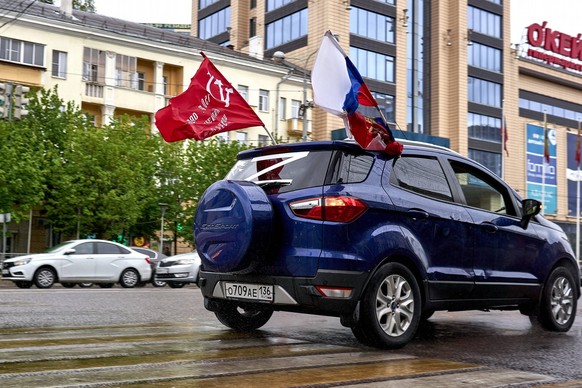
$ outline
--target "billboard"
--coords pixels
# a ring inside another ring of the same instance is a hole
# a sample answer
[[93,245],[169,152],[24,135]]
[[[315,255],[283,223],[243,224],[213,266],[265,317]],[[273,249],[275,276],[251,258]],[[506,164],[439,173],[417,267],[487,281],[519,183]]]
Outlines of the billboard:
[[567,133],[567,168],[566,173],[567,177],[568,201],[568,216],[576,217],[576,210],[577,206],[576,202],[577,198],[577,182],[582,176],[578,170],[578,164],[575,159],[577,139],[577,134]]
[[555,214],[557,211],[557,169],[556,152],[557,144],[556,131],[548,127],[548,136],[550,160],[548,164],[544,160],[544,127],[532,124],[527,124],[526,127],[526,198],[537,199],[543,203],[544,214]]

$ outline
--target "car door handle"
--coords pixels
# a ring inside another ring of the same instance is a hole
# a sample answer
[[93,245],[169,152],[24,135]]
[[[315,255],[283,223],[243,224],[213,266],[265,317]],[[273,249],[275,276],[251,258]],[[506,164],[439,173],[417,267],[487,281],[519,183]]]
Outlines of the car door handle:
[[407,212],[408,216],[414,220],[419,219],[426,219],[429,217],[429,213],[421,209],[409,209]]
[[484,223],[483,221],[480,225],[486,232],[490,233],[494,233],[498,231],[498,227],[494,224],[490,222],[485,221]]

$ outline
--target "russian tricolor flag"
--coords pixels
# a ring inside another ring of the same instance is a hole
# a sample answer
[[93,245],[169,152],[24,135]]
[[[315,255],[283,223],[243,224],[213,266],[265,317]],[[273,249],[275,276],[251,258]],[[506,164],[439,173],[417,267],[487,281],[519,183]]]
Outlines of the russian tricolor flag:
[[326,31],[315,60],[311,76],[315,104],[328,112],[338,116],[355,113],[359,104],[367,106],[378,106],[358,71],[330,31]]
[[381,150],[392,155],[401,155],[403,146],[395,140],[383,117],[375,119],[366,117],[357,112],[359,104],[378,108],[377,103],[367,87],[357,69],[343,50],[331,32],[327,31],[324,36],[313,67],[311,78],[315,104],[326,111],[343,118],[347,129],[362,148],[372,150]]

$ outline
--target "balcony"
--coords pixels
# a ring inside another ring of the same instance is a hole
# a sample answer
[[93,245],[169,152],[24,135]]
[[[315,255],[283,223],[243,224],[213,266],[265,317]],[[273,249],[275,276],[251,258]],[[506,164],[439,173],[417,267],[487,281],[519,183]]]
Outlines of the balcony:
[[94,82],[86,82],[85,85],[85,96],[89,97],[102,99],[104,96],[104,86],[101,84]]

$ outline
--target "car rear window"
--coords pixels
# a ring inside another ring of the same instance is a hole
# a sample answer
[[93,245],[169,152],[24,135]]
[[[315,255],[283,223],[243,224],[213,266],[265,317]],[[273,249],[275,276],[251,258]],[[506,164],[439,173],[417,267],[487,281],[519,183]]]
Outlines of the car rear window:
[[282,193],[311,187],[320,186],[324,184],[332,153],[331,149],[330,150],[310,151],[289,152],[270,155],[262,155],[238,161],[224,179],[252,181],[264,187],[268,193]]

